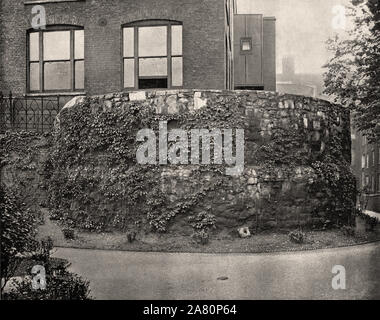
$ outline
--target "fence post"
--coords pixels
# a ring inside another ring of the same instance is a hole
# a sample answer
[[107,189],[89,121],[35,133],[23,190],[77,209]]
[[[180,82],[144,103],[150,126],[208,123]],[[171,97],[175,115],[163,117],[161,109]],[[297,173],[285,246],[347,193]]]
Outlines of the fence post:
[[0,92],[0,133],[5,132],[6,125],[5,106],[3,104],[3,94],[1,90]]
[[44,107],[43,102],[43,98],[41,95],[41,132],[44,132],[44,125],[43,121],[44,117]]
[[10,112],[11,128],[14,129],[14,124],[15,120],[14,109],[12,98],[12,93],[13,92],[9,91],[9,102]]
[[57,116],[60,110],[60,95],[57,95]]
[[24,95],[24,99],[25,115],[25,130],[29,129],[28,128],[28,103],[26,95]]

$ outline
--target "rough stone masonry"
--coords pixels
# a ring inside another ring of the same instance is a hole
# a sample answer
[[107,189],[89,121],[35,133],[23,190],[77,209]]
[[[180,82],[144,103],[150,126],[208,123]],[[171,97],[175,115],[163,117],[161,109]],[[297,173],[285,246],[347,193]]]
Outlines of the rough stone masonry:
[[[190,234],[194,231],[188,218],[199,213],[206,212],[215,217],[216,234],[227,232],[246,225],[251,231],[276,228],[288,230],[300,226],[319,228],[330,219],[337,223],[346,223],[355,205],[355,183],[350,170],[350,133],[349,113],[343,108],[325,101],[301,96],[258,91],[177,90],[173,91],[144,91],[117,93],[88,97],[78,97],[69,102],[60,113],[57,119],[52,150],[53,162],[44,167],[50,169],[48,184],[51,212],[60,211],[59,217],[78,227],[93,230],[122,230],[137,229],[143,232],[152,232],[152,225],[164,226],[163,230],[179,234]],[[158,124],[159,120],[167,120],[169,128],[180,128],[186,130],[194,128],[244,129],[245,135],[244,173],[238,176],[227,176],[215,166],[189,165],[161,165],[145,168],[136,164],[136,133],[140,129]],[[2,176],[8,176],[12,167],[2,167]]]
[[[333,216],[335,208],[337,216],[341,215],[339,206],[352,209],[353,200],[349,197],[342,199],[331,190],[338,184],[343,182],[344,173],[349,175],[350,150],[349,113],[343,108],[325,101],[306,97],[268,92],[203,90],[182,90],[178,91],[144,91],[124,93],[118,93],[89,97],[78,97],[66,106],[59,117],[58,133],[68,127],[62,124],[66,117],[61,116],[86,105],[92,113],[102,112],[111,113],[133,108],[146,107],[152,110],[158,119],[166,119],[171,127],[187,129],[208,124],[210,129],[217,127],[221,129],[232,127],[229,118],[224,118],[223,109],[231,108],[238,119],[233,125],[240,124],[245,131],[245,168],[242,176],[232,177],[219,177],[216,171],[206,166],[179,165],[173,166],[159,166],[159,180],[161,192],[167,196],[172,205],[181,202],[185,197],[213,184],[218,179],[223,180],[221,186],[209,188],[208,193],[189,209],[188,215],[206,211],[212,213],[216,218],[217,230],[221,231],[246,225],[254,229],[281,228],[290,228],[301,225],[317,226]],[[169,230],[182,233],[192,232],[186,218],[182,214],[170,217]],[[100,192],[95,197],[95,203],[103,196],[101,210],[107,209],[107,201]],[[98,210],[93,205],[87,208],[79,203],[74,208],[84,210]],[[93,152],[88,157],[102,159],[102,151]],[[113,211],[124,211],[122,205],[111,205]],[[325,168],[333,168],[332,177],[327,177]],[[96,169],[104,173],[101,162],[97,162]],[[80,169],[86,170],[84,163]]]

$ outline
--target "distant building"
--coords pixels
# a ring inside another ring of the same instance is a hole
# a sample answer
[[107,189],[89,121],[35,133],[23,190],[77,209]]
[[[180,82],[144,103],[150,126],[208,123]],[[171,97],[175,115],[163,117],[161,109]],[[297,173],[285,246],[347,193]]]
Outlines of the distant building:
[[[98,94],[125,90],[194,88],[205,89],[232,89],[237,88],[275,90],[275,18],[264,18],[260,15],[236,15],[235,0],[111,0],[95,0],[89,1],[77,0],[1,0],[0,5],[0,90],[6,94],[11,90],[14,95],[39,96]],[[40,11],[32,11],[35,5],[43,6],[46,17],[46,28],[33,29],[31,22]]]
[[324,98],[323,93],[323,78],[322,74],[302,73],[295,73],[295,60],[293,56],[287,56],[282,59],[282,73],[277,75],[277,91],[285,93],[303,95],[313,97]]
[[366,209],[380,213],[380,142],[369,144],[365,136],[353,129],[351,138],[352,142],[352,168],[357,179],[357,184],[358,188],[366,191],[365,200],[367,203]]

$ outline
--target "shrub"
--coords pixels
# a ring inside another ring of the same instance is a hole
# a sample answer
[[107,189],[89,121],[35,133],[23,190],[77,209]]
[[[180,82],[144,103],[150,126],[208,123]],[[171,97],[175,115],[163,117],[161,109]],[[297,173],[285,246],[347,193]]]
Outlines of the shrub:
[[304,242],[306,235],[302,231],[298,230],[297,231],[293,231],[289,233],[289,237],[290,241],[295,243],[300,244],[304,243]]
[[62,230],[62,231],[64,235],[65,239],[70,240],[76,239],[75,238],[75,234],[74,229],[70,228],[65,228],[63,229]]
[[202,230],[200,231],[198,231],[192,234],[192,238],[199,244],[206,245],[209,241],[209,236],[207,232],[208,231]]
[[373,231],[378,223],[378,219],[375,217],[373,217],[366,215],[366,220],[365,218],[366,224],[366,230],[369,231]]
[[216,220],[215,216],[204,211],[203,211],[194,216],[191,216],[188,218],[191,226],[193,227],[194,231],[194,232],[191,237],[198,243],[202,244],[203,245],[207,244],[209,240],[209,236],[208,231],[211,228],[216,228],[215,224]]
[[355,236],[355,228],[351,226],[343,226],[341,229],[344,235],[349,236]]
[[36,218],[27,210],[23,210],[18,200],[9,189],[6,189],[0,185],[0,200],[1,250],[1,278],[3,279],[1,287],[1,293],[10,278],[11,278],[18,267],[20,261],[17,257],[17,255],[22,254],[26,251],[30,250],[35,244],[34,236],[35,234]]
[[15,284],[15,285],[8,293],[4,294],[4,299],[7,300],[87,300],[91,299],[89,287],[89,282],[76,275],[65,270],[61,270],[58,274],[47,275],[46,280],[46,289],[42,290],[40,289],[36,290],[32,288],[31,280],[29,277]]
[[207,231],[210,228],[215,228],[215,225],[216,219],[214,215],[203,211],[199,213],[195,216],[191,216],[188,218],[191,226],[196,230],[203,230]]
[[127,238],[129,243],[132,243],[136,238],[136,232],[134,231],[129,231],[131,232],[127,232]]
[[35,251],[29,254],[30,257],[24,260],[29,267],[27,271],[31,272],[32,270],[31,266],[40,265],[44,266],[46,275],[46,289],[33,289],[32,284],[32,275],[26,275],[26,272],[19,275],[24,277],[22,281],[14,281],[11,289],[2,296],[6,300],[86,300],[91,299],[89,287],[89,282],[77,275],[68,271],[69,264],[64,261],[65,260],[50,257],[50,252],[53,247],[53,242],[50,237],[43,239],[35,245]]
[[376,217],[372,217],[367,214],[365,214],[360,208],[358,211],[357,209],[356,215],[361,218],[365,221],[366,229],[366,231],[373,231],[377,225],[379,221]]

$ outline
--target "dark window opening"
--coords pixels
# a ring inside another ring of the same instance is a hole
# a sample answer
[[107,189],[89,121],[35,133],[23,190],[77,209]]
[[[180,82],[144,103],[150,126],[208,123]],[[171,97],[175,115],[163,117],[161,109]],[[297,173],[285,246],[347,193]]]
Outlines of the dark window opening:
[[139,82],[139,89],[162,89],[160,88],[167,89],[168,87],[168,82],[167,78],[147,78],[141,79],[140,77]]
[[236,85],[235,90],[264,90],[264,86],[237,86]]

